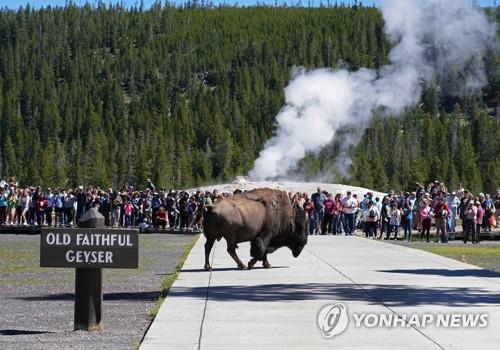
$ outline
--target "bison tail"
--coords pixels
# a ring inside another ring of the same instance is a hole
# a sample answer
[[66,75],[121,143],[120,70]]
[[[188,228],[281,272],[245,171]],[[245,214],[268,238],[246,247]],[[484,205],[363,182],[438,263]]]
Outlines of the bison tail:
[[251,242],[251,246],[250,253],[253,258],[258,258],[256,259],[262,260],[266,251],[266,249],[263,241],[261,237],[257,237]]

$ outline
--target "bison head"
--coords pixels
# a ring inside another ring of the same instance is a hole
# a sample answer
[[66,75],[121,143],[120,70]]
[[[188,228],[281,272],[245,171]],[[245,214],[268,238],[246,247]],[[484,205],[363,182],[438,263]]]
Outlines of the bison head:
[[290,242],[290,248],[294,257],[298,257],[304,247],[307,243],[308,234],[307,229],[307,218],[305,210],[299,207],[294,208],[294,229],[293,236]]

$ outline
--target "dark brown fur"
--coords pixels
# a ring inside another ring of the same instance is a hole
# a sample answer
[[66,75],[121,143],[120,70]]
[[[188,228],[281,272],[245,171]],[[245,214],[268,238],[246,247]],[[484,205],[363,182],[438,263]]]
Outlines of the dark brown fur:
[[207,239],[205,246],[205,269],[210,270],[209,255],[215,239],[219,240],[224,237],[227,243],[227,251],[241,269],[246,268],[237,255],[235,250],[239,242],[251,241],[251,254],[253,258],[249,263],[249,267],[253,266],[257,260],[262,260],[265,267],[271,267],[267,259],[267,254],[282,246],[288,246],[297,257],[307,241],[307,235],[305,221],[305,215],[300,211],[294,210],[286,192],[266,188],[253,190],[216,202],[213,207],[209,208],[205,214],[204,223],[204,233]]

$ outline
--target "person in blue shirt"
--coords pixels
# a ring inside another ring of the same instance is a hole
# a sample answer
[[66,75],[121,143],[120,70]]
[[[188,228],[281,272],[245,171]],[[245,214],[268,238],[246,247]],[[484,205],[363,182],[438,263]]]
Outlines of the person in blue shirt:
[[412,237],[413,219],[413,209],[408,200],[404,205],[403,208],[404,226],[404,238],[407,242],[411,242]]

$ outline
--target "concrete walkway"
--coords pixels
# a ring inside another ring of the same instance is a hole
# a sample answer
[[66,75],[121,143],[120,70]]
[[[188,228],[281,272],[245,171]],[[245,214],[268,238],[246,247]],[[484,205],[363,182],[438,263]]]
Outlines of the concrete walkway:
[[[224,241],[218,242],[212,257],[214,270],[208,273],[203,270],[204,248],[205,237],[200,238],[187,259],[183,269],[145,337],[140,349],[327,349],[335,348],[364,349],[498,349],[500,342],[500,275],[456,261],[422,251],[358,237],[312,236],[299,258],[293,258],[288,248],[282,248],[268,258],[273,266],[270,270],[259,267],[250,271],[239,271],[227,253]],[[356,328],[353,314],[364,313],[409,316],[416,314],[452,314],[488,313],[488,324],[486,328],[453,328],[437,327],[435,323],[422,327],[369,327],[369,323]],[[344,332],[331,338],[324,338],[317,324],[317,317],[322,306],[341,302],[347,306],[349,324]],[[241,244],[238,253],[244,262],[249,260],[249,244]]]

